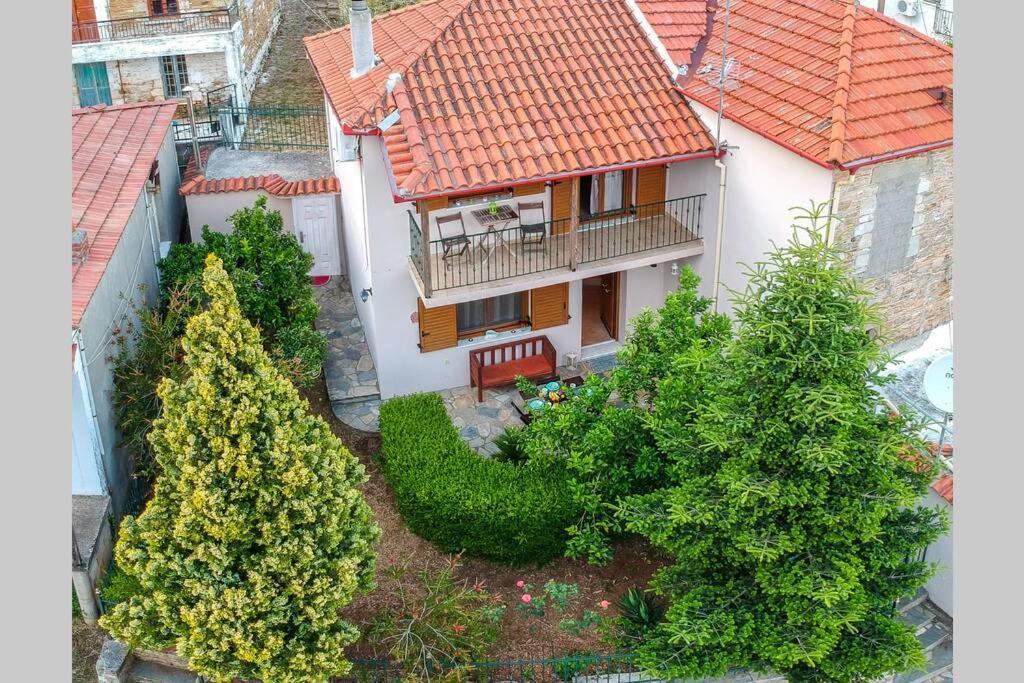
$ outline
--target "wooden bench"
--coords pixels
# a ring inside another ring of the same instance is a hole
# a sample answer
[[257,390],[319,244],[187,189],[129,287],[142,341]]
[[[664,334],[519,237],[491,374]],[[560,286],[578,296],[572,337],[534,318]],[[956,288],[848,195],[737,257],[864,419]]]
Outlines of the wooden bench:
[[478,401],[483,401],[483,389],[512,384],[519,375],[535,380],[554,376],[556,369],[556,350],[546,335],[527,339],[512,341],[471,351],[469,356],[471,385],[478,387]]

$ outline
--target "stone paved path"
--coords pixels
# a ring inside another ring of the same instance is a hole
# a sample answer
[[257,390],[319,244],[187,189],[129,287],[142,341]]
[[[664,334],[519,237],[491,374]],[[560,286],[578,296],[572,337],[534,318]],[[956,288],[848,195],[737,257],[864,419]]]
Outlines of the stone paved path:
[[325,374],[329,397],[333,405],[370,401],[379,398],[379,390],[375,368],[347,281],[343,278],[335,278],[325,286],[313,288],[321,310],[315,325],[328,338],[328,349],[325,360]]

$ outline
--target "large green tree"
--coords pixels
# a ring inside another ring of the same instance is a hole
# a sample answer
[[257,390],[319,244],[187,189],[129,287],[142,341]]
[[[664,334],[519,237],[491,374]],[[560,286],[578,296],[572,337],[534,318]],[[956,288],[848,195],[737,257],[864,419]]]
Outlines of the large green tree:
[[896,618],[894,602],[925,584],[933,568],[915,558],[947,525],[941,513],[918,505],[935,473],[913,423],[882,408],[877,388],[887,356],[866,328],[877,319],[864,290],[847,270],[842,252],[826,242],[822,205],[799,215],[793,239],[751,270],[748,289],[736,300],[737,336],[722,355],[708,354],[699,349],[680,354],[672,372],[659,384],[650,428],[668,464],[665,488],[629,501],[626,526],[645,535],[675,560],[651,584],[671,603],[664,619],[639,648],[642,663],[649,668],[678,677],[717,676],[734,667],[782,672],[792,681],[864,681],[920,663],[922,653],[911,629]]
[[174,646],[196,672],[214,680],[257,678],[265,682],[320,682],[347,669],[343,648],[357,638],[359,632],[338,615],[357,591],[372,586],[378,530],[357,485],[365,479],[363,468],[307,405],[263,349],[258,330],[241,315],[233,287],[218,256],[208,255],[203,280],[209,308],[189,320],[183,340],[186,374],[182,381],[164,380],[158,390],[164,408],[149,437],[162,472],[156,483],[154,496],[138,519],[126,517],[116,549],[117,564],[141,586],[139,594],[117,605],[101,622],[115,637],[131,645],[158,648]]

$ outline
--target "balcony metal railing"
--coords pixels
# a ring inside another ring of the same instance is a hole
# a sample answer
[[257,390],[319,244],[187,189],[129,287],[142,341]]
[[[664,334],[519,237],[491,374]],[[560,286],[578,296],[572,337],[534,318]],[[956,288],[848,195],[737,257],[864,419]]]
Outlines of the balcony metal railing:
[[[576,235],[572,235],[570,218],[546,221],[543,241],[536,241],[536,235],[524,237],[518,225],[482,232],[466,233],[466,243],[449,247],[446,253],[444,240],[431,240],[427,252],[423,250],[423,234],[416,216],[409,211],[410,258],[427,292],[433,292],[490,283],[512,278],[593,263],[695,242],[700,240],[704,194],[637,206],[583,220]],[[574,242],[577,258],[573,259]]]
[[72,42],[75,44],[134,39],[190,33],[229,30],[237,18],[236,6],[232,5],[223,9],[184,12],[157,16],[142,16],[102,21],[80,22],[72,22]]
[[953,11],[936,7],[933,30],[936,34],[952,38],[953,36]]

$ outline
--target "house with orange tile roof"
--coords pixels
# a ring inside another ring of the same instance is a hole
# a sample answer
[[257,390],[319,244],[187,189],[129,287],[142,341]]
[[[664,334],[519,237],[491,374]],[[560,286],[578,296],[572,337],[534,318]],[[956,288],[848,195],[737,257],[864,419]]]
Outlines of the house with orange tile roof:
[[110,398],[113,386],[112,355],[116,353],[116,337],[133,321],[133,307],[154,304],[158,279],[156,263],[180,232],[183,202],[178,194],[179,175],[171,125],[177,102],[158,102],[80,109],[72,112],[71,268],[72,422],[73,577],[84,616],[96,618],[96,605],[92,590],[110,559],[112,540],[108,516],[120,517],[127,502],[131,472],[130,458],[121,448],[115,413]]
[[306,50],[325,93],[332,166],[340,181],[344,252],[358,313],[376,367],[381,397],[469,385],[471,352],[497,344],[546,336],[559,366],[570,356],[586,358],[611,353],[622,343],[627,320],[646,306],[658,306],[677,284],[680,267],[695,267],[708,294],[713,290],[720,175],[714,138],[673,79],[633,0],[483,0],[427,0],[371,19],[365,2],[352,2],[351,25],[304,39]]
[[950,319],[952,233],[953,49],[873,9],[848,0],[730,0],[727,36],[725,0],[634,0],[674,70],[673,78],[707,128],[719,134],[728,151],[724,161],[728,168],[721,279],[730,288],[744,287],[744,266],[760,259],[770,240],[781,243],[791,237],[791,206],[807,206],[809,200],[825,201],[834,220],[833,238],[849,252],[850,265],[870,286],[885,315],[884,334],[894,342],[912,338]]

